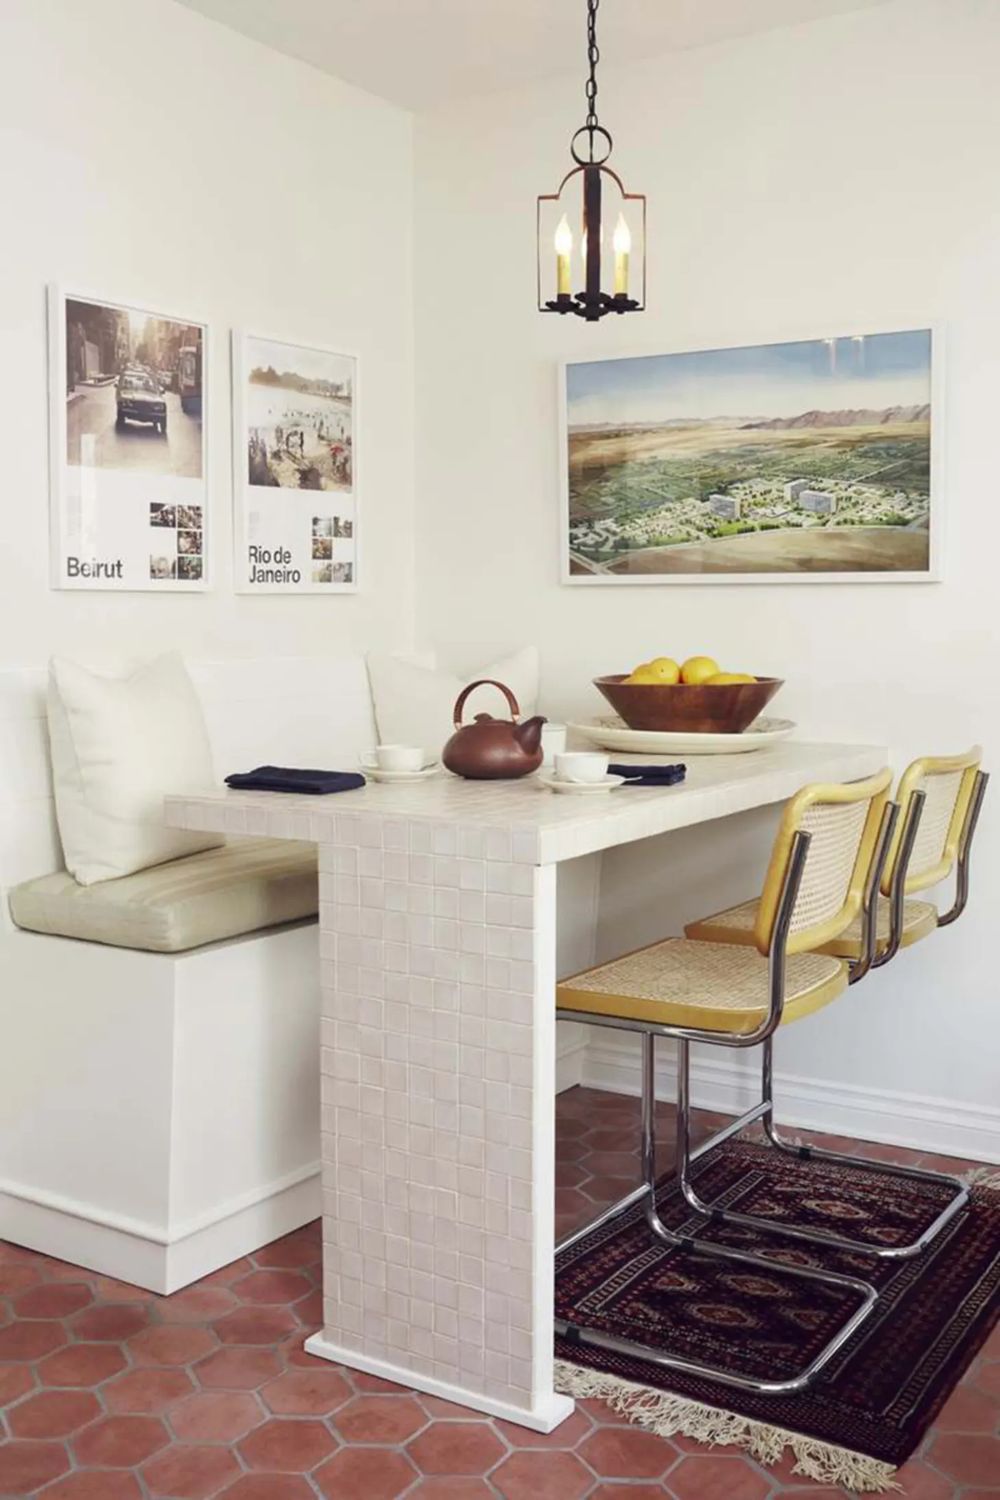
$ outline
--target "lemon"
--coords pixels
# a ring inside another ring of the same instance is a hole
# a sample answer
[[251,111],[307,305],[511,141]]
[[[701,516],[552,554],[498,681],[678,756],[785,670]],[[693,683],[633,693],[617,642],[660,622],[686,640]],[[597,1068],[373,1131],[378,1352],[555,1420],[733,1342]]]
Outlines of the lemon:
[[646,666],[646,671],[655,675],[656,680],[667,685],[676,684],[680,678],[680,667],[675,660],[665,657],[657,657],[649,662]]
[[719,672],[704,680],[705,685],[723,685],[749,683],[754,683],[757,679],[750,674],[742,673]]
[[685,661],[681,669],[681,679],[684,684],[691,685],[698,685],[719,674],[720,670],[718,663],[710,657],[704,656],[694,656]]
[[662,685],[662,679],[650,664],[646,663],[639,666],[623,681],[631,685]]

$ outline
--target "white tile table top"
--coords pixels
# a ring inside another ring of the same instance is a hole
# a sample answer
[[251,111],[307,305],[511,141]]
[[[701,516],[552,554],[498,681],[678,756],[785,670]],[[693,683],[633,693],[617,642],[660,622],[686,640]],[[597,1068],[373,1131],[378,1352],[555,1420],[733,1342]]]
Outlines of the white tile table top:
[[[418,783],[370,784],[355,791],[323,797],[216,789],[166,798],[166,822],[172,827],[388,847],[414,848],[413,825],[427,824],[425,853],[443,858],[485,857],[531,864],[553,863],[786,799],[807,782],[852,780],[872,774],[887,763],[888,751],[880,746],[786,741],[763,751],[731,756],[689,757],[685,782],[669,788],[621,788],[601,797],[562,797],[549,792],[533,777],[515,781],[467,781],[445,774]],[[651,760],[655,757],[621,757],[615,759]]]

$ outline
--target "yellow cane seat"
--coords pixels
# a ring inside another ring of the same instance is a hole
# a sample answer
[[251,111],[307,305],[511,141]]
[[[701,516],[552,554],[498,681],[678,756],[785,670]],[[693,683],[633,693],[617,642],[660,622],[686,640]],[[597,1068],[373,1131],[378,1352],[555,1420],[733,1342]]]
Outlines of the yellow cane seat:
[[[711,943],[745,944],[752,942],[759,906],[756,898],[684,926],[687,939]],[[909,946],[934,931],[937,925],[938,911],[934,904],[920,900],[906,900],[904,904],[900,946]],[[862,956],[862,916],[858,913],[841,935],[822,946],[824,953],[856,961]],[[876,953],[882,953],[888,948],[890,937],[890,901],[880,896],[877,908]]]
[[[557,1007],[562,1011],[572,1010],[651,1024],[733,1034],[750,1033],[763,1023],[769,1010],[769,960],[752,947],[735,946],[731,943],[694,942],[675,936],[569,978],[557,986]],[[819,953],[800,953],[787,956],[782,1025],[819,1010],[843,992],[849,980],[846,963]]]

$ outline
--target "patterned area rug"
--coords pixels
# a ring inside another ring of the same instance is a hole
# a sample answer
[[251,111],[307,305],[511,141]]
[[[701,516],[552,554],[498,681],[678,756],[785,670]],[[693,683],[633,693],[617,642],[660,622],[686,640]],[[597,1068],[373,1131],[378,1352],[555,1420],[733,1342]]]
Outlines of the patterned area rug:
[[[805,1393],[777,1398],[749,1394],[565,1339],[556,1339],[560,1389],[578,1396],[599,1396],[664,1437],[677,1432],[708,1442],[738,1443],[766,1463],[776,1463],[787,1446],[797,1455],[798,1471],[822,1482],[870,1492],[893,1488],[892,1473],[912,1452],[989,1332],[1000,1310],[1000,1192],[976,1186],[970,1204],[915,1261],[881,1262],[861,1253],[815,1249],[787,1238],[703,1224],[667,1182],[658,1195],[660,1216],[670,1228],[700,1229],[699,1238],[765,1253],[776,1261],[774,1276],[654,1242],[638,1207],[561,1253],[556,1266],[556,1317],[741,1373],[782,1380],[799,1372],[858,1305],[856,1294],[782,1276],[781,1264],[815,1265],[871,1281],[882,1294],[875,1311]],[[878,1173],[792,1159],[756,1143],[735,1141],[720,1146],[695,1172],[700,1197],[769,1220],[812,1224],[885,1246],[912,1241],[938,1215],[950,1192]]]

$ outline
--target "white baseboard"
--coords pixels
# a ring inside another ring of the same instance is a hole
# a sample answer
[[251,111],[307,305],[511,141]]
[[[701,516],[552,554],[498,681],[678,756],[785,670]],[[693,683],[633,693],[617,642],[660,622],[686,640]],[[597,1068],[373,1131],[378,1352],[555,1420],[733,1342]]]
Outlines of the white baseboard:
[[313,1165],[256,1193],[222,1206],[213,1215],[165,1233],[160,1227],[104,1212],[99,1207],[57,1195],[38,1192],[19,1184],[0,1181],[0,1238],[165,1296],[318,1217],[321,1209],[319,1166]]
[[[776,1115],[782,1124],[992,1163],[1000,1162],[1000,1108],[972,1106],[951,1100],[831,1082],[777,1071],[775,1075]],[[713,1060],[692,1059],[692,1096],[696,1106],[729,1114],[740,1113],[757,1100],[758,1064],[756,1051],[750,1057]],[[641,1093],[638,1037],[594,1028],[582,1057],[581,1081],[588,1086],[631,1095]],[[670,1047],[661,1043],[657,1050],[657,1095],[662,1098],[674,1098],[676,1082],[675,1062]]]
[[541,1433],[550,1433],[572,1414],[575,1404],[572,1398],[554,1392],[536,1395],[531,1408],[524,1408],[471,1391],[438,1378],[400,1367],[386,1360],[370,1357],[326,1340],[322,1333],[317,1333],[305,1341],[304,1347],[308,1353],[438,1397],[500,1419],[509,1421]]
[[557,1023],[556,1092],[560,1093],[583,1082],[583,1068],[588,1046],[587,1028],[570,1023]]

